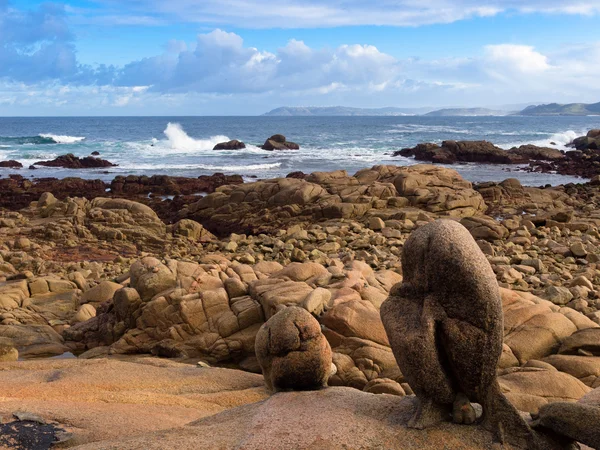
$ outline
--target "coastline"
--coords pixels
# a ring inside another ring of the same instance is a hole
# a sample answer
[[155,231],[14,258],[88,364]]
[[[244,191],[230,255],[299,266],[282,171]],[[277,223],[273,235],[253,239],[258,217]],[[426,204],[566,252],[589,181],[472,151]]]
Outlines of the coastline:
[[[14,401],[0,403],[0,415],[13,415],[17,404],[47,424],[70,446],[86,444],[94,448],[107,448],[125,438],[134,449],[161,435],[165,443],[179,438],[180,427],[208,416],[206,425],[223,422],[220,414],[258,414],[266,396],[253,346],[259,327],[283,305],[303,307],[317,319],[332,350],[336,373],[329,378],[330,387],[310,401],[329,405],[334,396],[344,405],[371,400],[375,394],[403,404],[407,415],[415,407],[412,389],[395,362],[378,310],[394,285],[402,280],[401,251],[411,232],[439,218],[456,220],[470,232],[490,264],[500,287],[504,312],[504,348],[498,367],[499,383],[511,403],[525,414],[535,415],[541,406],[556,399],[576,402],[600,387],[600,354],[595,346],[600,330],[600,276],[599,227],[600,186],[596,181],[540,188],[523,186],[516,178],[473,185],[455,170],[441,165],[419,164],[408,166],[376,165],[352,173],[340,170],[245,182],[238,176],[215,175],[197,178],[119,176],[108,183],[77,178],[31,181],[25,178],[0,178],[5,207],[0,207],[0,359],[0,373],[13,382],[25,370],[29,379],[47,379],[75,393],[68,398],[53,397],[51,405],[31,398],[32,389],[18,390]],[[128,427],[112,426],[110,435],[103,435],[102,429],[132,413],[143,404],[146,414],[135,434]],[[464,439],[464,429],[449,424],[439,439]],[[105,385],[94,393],[72,387],[105,377]],[[208,384],[213,403],[198,402],[187,390],[202,393]],[[483,429],[473,428],[473,448],[491,438]],[[191,442],[204,430],[203,421],[187,428]],[[187,387],[169,390],[167,381],[175,377]],[[295,393],[289,401],[302,411],[307,411]],[[151,406],[159,402],[172,418]],[[136,395],[121,391],[131,383]],[[78,356],[70,359],[48,359],[67,354]],[[148,386],[147,376],[160,380]],[[90,408],[72,408],[84,401]],[[237,444],[224,438],[224,447]],[[381,414],[376,407],[367,414]]]

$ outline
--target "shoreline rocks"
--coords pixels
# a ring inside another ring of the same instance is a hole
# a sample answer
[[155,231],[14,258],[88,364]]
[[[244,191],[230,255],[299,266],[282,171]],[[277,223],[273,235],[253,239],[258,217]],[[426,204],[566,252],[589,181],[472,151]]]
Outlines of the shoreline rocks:
[[[262,325],[284,307],[300,308],[315,322],[330,348],[335,374],[329,376],[328,386],[352,386],[360,398],[376,395],[405,403],[406,422],[416,406],[410,381],[397,364],[380,317],[380,308],[394,286],[403,280],[402,253],[410,233],[440,218],[462,223],[477,242],[500,288],[504,322],[498,377],[499,388],[516,408],[530,415],[559,398],[573,403],[599,386],[597,331],[600,327],[600,233],[600,186],[588,183],[542,189],[522,186],[516,179],[473,185],[450,169],[428,164],[408,167],[376,166],[350,174],[343,171],[313,173],[298,177],[219,186],[205,197],[181,195],[173,204],[180,205],[169,226],[159,218],[168,210],[155,207],[163,201],[157,196],[146,204],[136,201],[145,189],[154,189],[159,180],[118,180],[140,191],[129,198],[108,198],[109,191],[92,199],[52,193],[52,188],[15,211],[0,210],[0,336],[10,339],[22,358],[69,354],[104,361],[142,353],[158,367],[185,362],[227,366],[257,372],[256,337]],[[24,194],[33,189],[23,177],[4,179],[16,199],[20,188]],[[42,371],[55,361],[32,361]],[[300,398],[299,393],[291,392],[287,398]],[[104,191],[108,185],[101,183],[96,190]]]
[[563,159],[565,155],[559,150],[531,145],[524,145],[505,150],[487,141],[443,141],[441,146],[431,143],[418,144],[415,148],[408,148],[394,152],[393,156],[413,157],[417,160],[442,164],[469,163],[504,164],[523,164],[532,160],[551,161]]
[[22,168],[23,166],[20,162],[13,160],[9,160],[7,161],[0,161],[0,168]]
[[109,167],[116,167],[117,165],[105,160],[91,156],[89,156],[82,158],[77,157],[70,153],[68,154],[59,156],[55,159],[50,161],[41,161],[34,163],[34,166],[55,167],[59,167],[73,169],[104,168]]

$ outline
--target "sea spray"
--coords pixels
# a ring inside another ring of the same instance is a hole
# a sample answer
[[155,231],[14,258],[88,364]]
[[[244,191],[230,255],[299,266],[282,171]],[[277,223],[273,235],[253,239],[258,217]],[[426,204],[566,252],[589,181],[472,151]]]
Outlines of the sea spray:
[[195,151],[212,150],[215,145],[220,142],[224,142],[229,140],[228,136],[219,135],[210,137],[209,139],[195,139],[191,137],[185,132],[180,124],[176,123],[171,123],[169,122],[164,132],[168,140],[171,149],[182,151]]
[[44,134],[40,134],[39,137],[50,140],[57,144],[71,144],[75,143],[80,142],[86,139],[85,137],[81,137],[64,135]]

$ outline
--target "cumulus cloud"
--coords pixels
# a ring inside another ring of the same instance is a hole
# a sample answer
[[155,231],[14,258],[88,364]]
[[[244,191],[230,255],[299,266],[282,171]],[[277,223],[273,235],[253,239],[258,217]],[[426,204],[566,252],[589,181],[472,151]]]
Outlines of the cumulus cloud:
[[352,87],[378,86],[396,80],[401,72],[399,61],[370,45],[343,45],[335,49],[314,50],[300,41],[292,40],[284,47],[273,53],[245,46],[240,36],[217,29],[209,33],[199,35],[194,48],[175,51],[169,50],[162,55],[127,64],[115,82],[120,85],[152,85],[153,91],[170,92],[192,91],[197,92],[230,93],[266,92],[273,90],[293,90],[322,89],[326,91],[343,86]]
[[[383,0],[375,2],[365,2],[361,0],[282,0],[275,2],[267,0],[171,0],[167,2],[160,0],[130,0],[119,5],[124,17],[144,16],[149,11],[167,21],[172,20],[223,25],[231,25],[260,28],[285,28],[364,25],[414,26],[427,24],[448,23],[469,18],[491,16],[504,12],[533,13],[592,15],[600,13],[600,0],[488,0],[484,2],[480,0],[431,0],[426,2],[413,0]],[[107,7],[115,8],[116,0],[102,0]]]
[[63,5],[48,3],[41,4],[37,9],[21,11],[10,7],[8,1],[0,1],[0,78],[29,83],[58,79],[72,83],[92,83],[99,79],[105,82],[112,78],[109,67],[101,66],[96,69],[80,65],[77,61],[74,37],[69,27],[67,13]]
[[[0,104],[29,106],[34,102],[45,104],[54,98],[55,105],[78,105],[85,109],[85,101],[97,108],[139,108],[144,113],[143,104],[164,106],[189,105],[189,112],[198,114],[197,105],[221,103],[243,107],[252,102],[263,105],[298,104],[351,104],[362,106],[400,105],[481,104],[485,102],[519,102],[539,98],[555,101],[588,100],[600,95],[596,74],[600,69],[600,42],[560,48],[548,53],[527,45],[505,44],[482,46],[479,52],[467,57],[432,60],[396,58],[367,43],[350,43],[333,48],[314,48],[299,40],[292,39],[279,49],[268,51],[246,45],[240,35],[219,29],[198,35],[192,44],[174,40],[166,43],[162,54],[130,62],[123,67],[82,65],[77,61],[74,37],[68,25],[68,11],[58,5],[44,4],[31,11],[10,9],[6,0],[0,0]],[[392,1],[382,1],[367,14],[376,14],[381,4],[387,4],[391,17],[399,3],[407,7],[404,14],[424,14],[436,4],[450,21],[456,11],[444,0],[434,0],[423,5],[415,0]],[[527,5],[550,13],[569,6],[579,13],[594,13],[594,2],[571,4],[549,0],[543,3],[534,0]],[[334,14],[341,2],[312,3],[307,0],[308,16],[314,19],[321,13]],[[487,3],[477,14],[492,14],[504,8],[520,9],[518,2],[496,0]],[[283,0],[271,8],[272,13],[284,17],[288,7],[294,10],[295,0]],[[347,0],[344,4],[349,10],[360,7],[359,1]],[[475,1],[463,0],[464,11],[476,7]],[[162,3],[165,8],[174,3],[188,1],[191,11],[191,0],[175,0]],[[262,0],[236,1],[244,5],[260,4]],[[223,0],[233,8],[221,7],[221,12],[234,8],[234,0]],[[146,0],[131,0],[128,4],[143,5]],[[197,7],[209,8],[212,0],[208,0]]]

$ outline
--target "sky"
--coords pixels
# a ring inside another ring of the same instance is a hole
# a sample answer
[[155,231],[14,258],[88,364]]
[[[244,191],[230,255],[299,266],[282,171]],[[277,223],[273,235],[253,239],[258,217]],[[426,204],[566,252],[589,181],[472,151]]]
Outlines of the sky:
[[105,0],[83,0],[48,2],[29,0],[0,0],[0,116],[183,115],[256,115],[281,106],[430,107],[499,107],[554,102],[600,102],[600,0],[385,0],[366,2],[362,0]]

